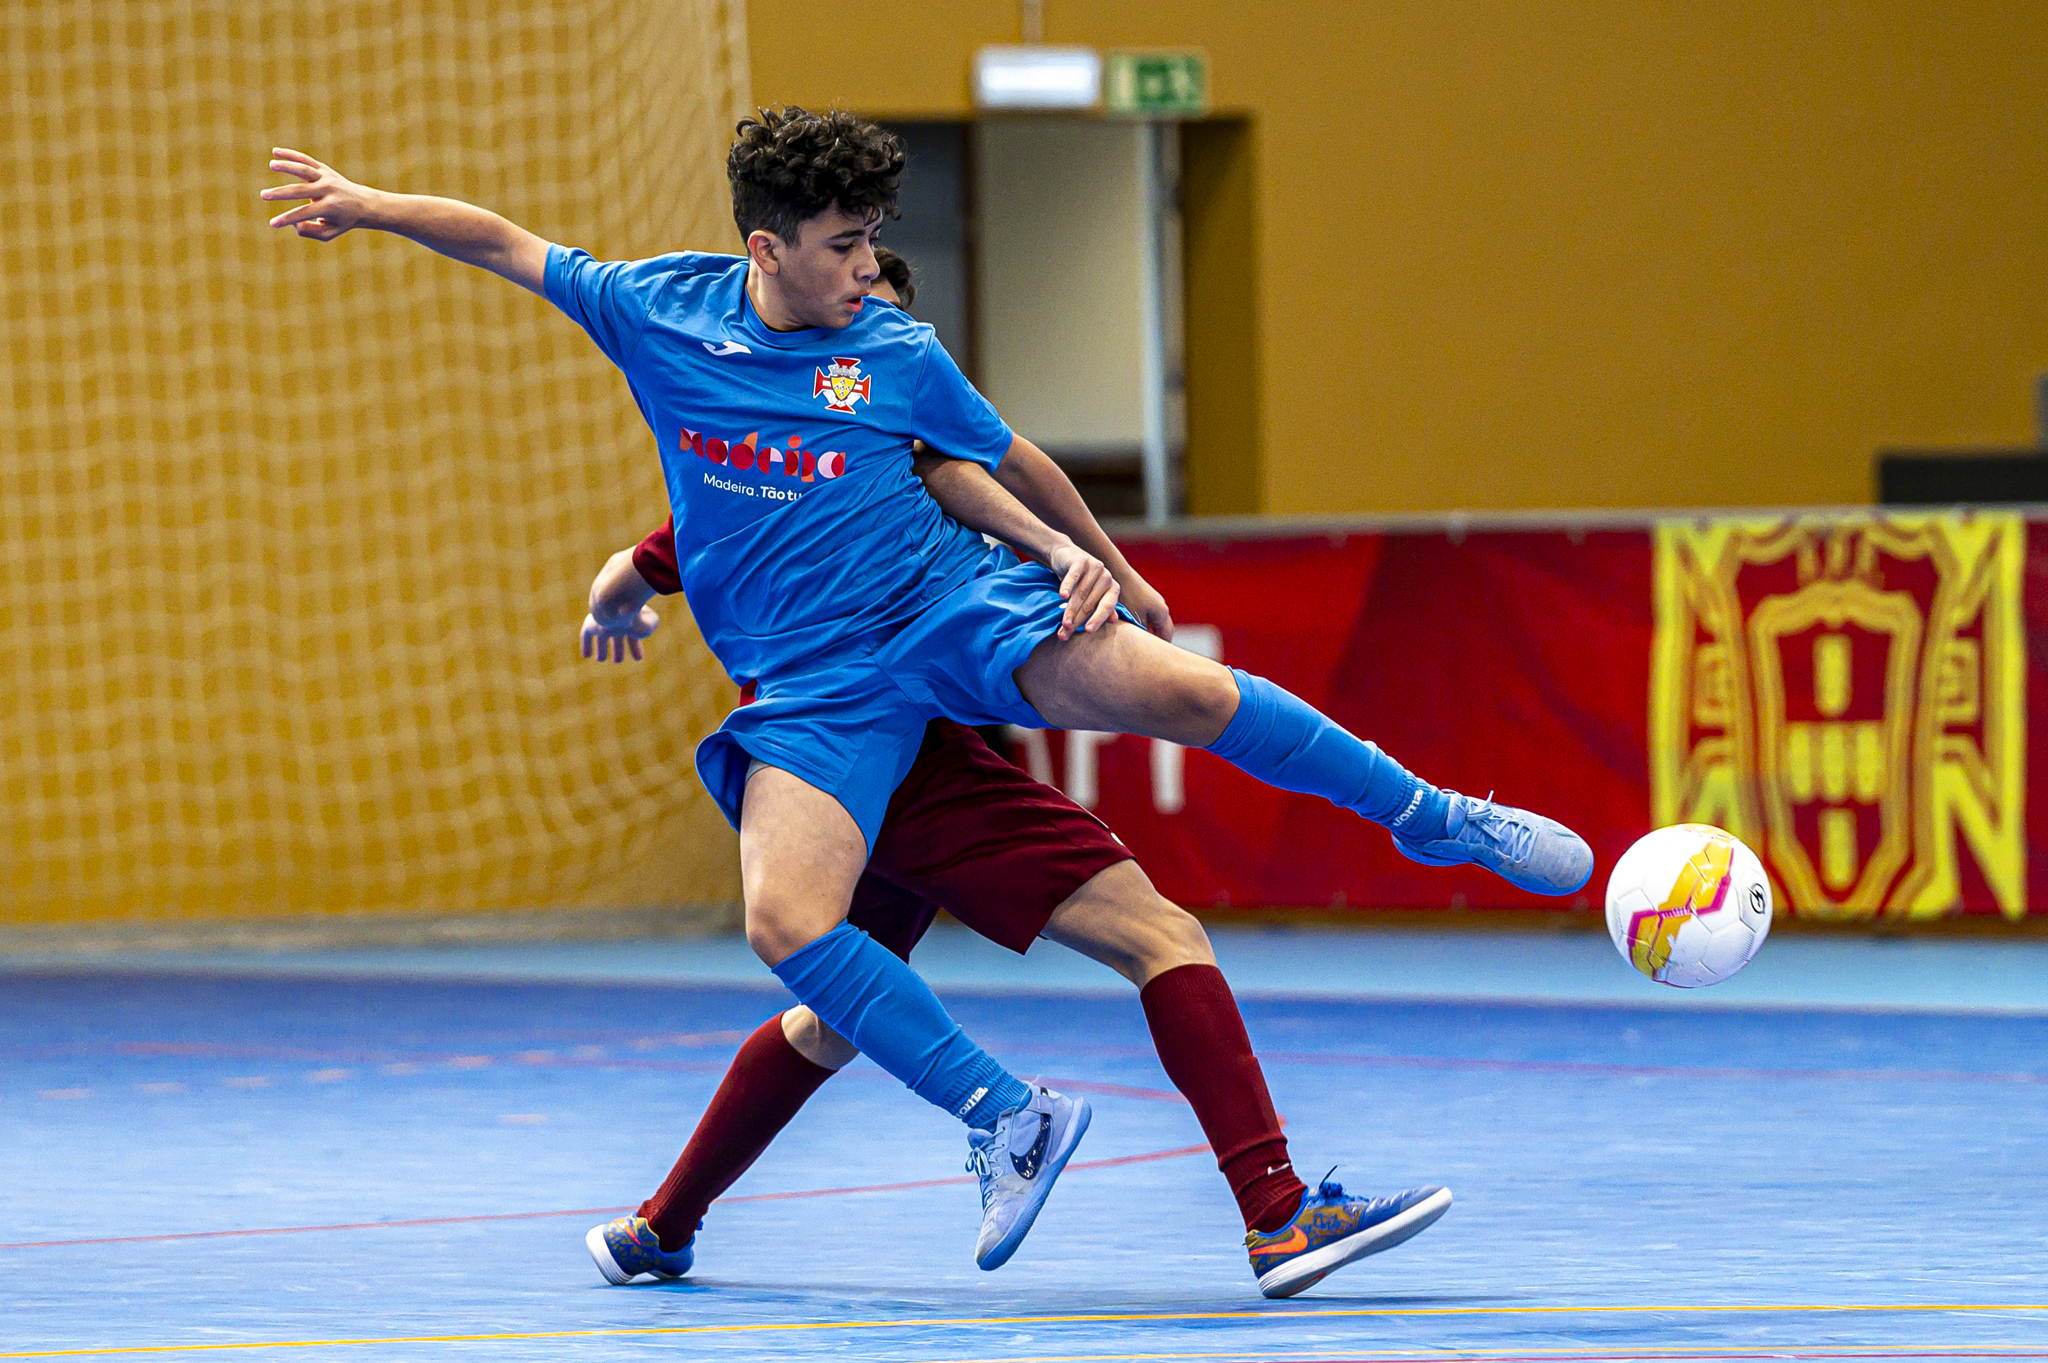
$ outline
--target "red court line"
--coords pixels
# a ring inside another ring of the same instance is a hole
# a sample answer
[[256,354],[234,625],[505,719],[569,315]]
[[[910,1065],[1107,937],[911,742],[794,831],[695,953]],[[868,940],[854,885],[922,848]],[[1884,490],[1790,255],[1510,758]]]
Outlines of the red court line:
[[[363,1065],[403,1064],[465,1068],[487,1068],[503,1063],[522,1068],[564,1068],[677,1073],[725,1073],[728,1062],[669,1060],[631,1056],[576,1057],[518,1051],[511,1054],[403,1051],[372,1051],[198,1042],[109,1042],[101,1051],[129,1057],[207,1059],[267,1060],[285,1063],[337,1063]],[[1186,1099],[1174,1090],[1078,1080],[1054,1080],[1064,1090],[1185,1105]],[[860,1077],[879,1077],[868,1070],[855,1071]]]
[[[250,1042],[236,1043],[201,1041],[115,1041],[56,1043],[20,1046],[0,1046],[0,1056],[16,1059],[54,1059],[112,1055],[128,1057],[169,1057],[310,1060],[350,1060],[356,1063],[425,1062],[478,1054],[492,1039],[479,1036],[476,1047],[459,1051],[403,1049],[374,1049]],[[720,1049],[744,1039],[745,1032],[661,1033],[615,1031],[548,1035],[558,1044],[565,1044],[579,1036],[610,1036],[615,1043],[638,1050],[675,1049]],[[563,1062],[592,1063],[633,1059],[627,1056],[604,1057],[555,1057]],[[504,1053],[513,1056],[541,1049],[537,1044],[528,1044]],[[509,1040],[503,1033],[496,1034],[499,1044]]]
[[[503,1222],[575,1216],[616,1216],[636,1210],[631,1206],[570,1209],[302,1226],[276,1227],[10,1243],[0,1243],[0,1250],[165,1242],[342,1231]],[[914,1181],[748,1195],[718,1199],[718,1204],[754,1203],[873,1193],[897,1192],[974,1183],[973,1175]],[[1202,1144],[1171,1149],[1069,1164],[1067,1172],[1116,1167],[1180,1158],[1208,1152],[1209,1146]]]
[[[330,1063],[363,1065],[404,1064],[482,1068],[504,1063],[524,1068],[566,1068],[684,1073],[722,1073],[729,1067],[725,1062],[669,1060],[640,1056],[577,1057],[526,1051],[505,1053],[331,1049],[239,1043],[181,1042],[121,1042],[93,1048],[127,1057],[207,1059],[266,1060],[288,1063]],[[1156,1088],[1076,1080],[1061,1080],[1064,1089],[1143,1100],[1186,1103],[1178,1092]],[[679,1037],[665,1044],[689,1045]]]
[[[1432,1071],[1548,1074],[1589,1077],[1861,1082],[1964,1083],[2032,1086],[2048,1084],[2048,1072],[1992,1072],[1866,1068],[1782,1068],[1633,1064],[1324,1052],[1260,1051],[1259,1058],[1267,1065],[1333,1066]],[[666,1060],[637,1056],[522,1058],[521,1053],[483,1055],[475,1053],[333,1049],[251,1044],[133,1041],[113,1043],[76,1043],[42,1047],[0,1048],[0,1053],[26,1059],[109,1053],[133,1057],[172,1057],[370,1064],[409,1063],[433,1065],[483,1059],[529,1067],[620,1069],[683,1073],[723,1072],[718,1062]],[[1155,1052],[1137,1047],[1039,1043],[1009,1047],[1013,1050],[1153,1059]],[[647,1040],[687,1048],[722,1044],[731,1033],[641,1034]],[[1086,1091],[1145,1098],[1165,1091],[1076,1083]]]
[[1260,1060],[1270,1064],[1323,1065],[1402,1069],[1552,1074],[1597,1077],[1652,1077],[1696,1079],[1743,1079],[1954,1083],[2048,1084],[2048,1073],[1868,1069],[1780,1068],[1610,1064],[1586,1062],[1510,1060],[1454,1057],[1400,1056],[1304,1052],[1260,1052]]
[[[2048,1072],[1985,1072],[1942,1070],[1725,1067],[1630,1064],[1326,1052],[1259,1051],[1257,1056],[1263,1065],[1341,1066],[1371,1068],[1574,1075],[1592,1077],[1638,1077],[1704,1079],[1746,1079],[1869,1082],[1983,1083],[2027,1085],[2048,1084]],[[1014,1052],[1057,1052],[1113,1058],[1150,1059],[1156,1054],[1146,1048],[1087,1044],[1025,1043],[1004,1048]]]
[[[1061,1092],[1080,1092],[1150,1101],[1187,1105],[1188,1101],[1180,1092],[1171,1090],[1059,1078],[1045,1081]],[[1075,1168],[1086,1167],[1074,1164]]]
[[[162,1042],[123,1042],[96,1051],[131,1058],[212,1059],[367,1065],[401,1064],[479,1068],[505,1064],[526,1068],[563,1068],[648,1071],[674,1073],[723,1073],[727,1062],[668,1060],[639,1056],[542,1056],[535,1052],[503,1053],[333,1049],[245,1044]],[[71,1055],[90,1055],[90,1051],[64,1048]],[[68,1058],[63,1054],[34,1058]]]
[[529,1067],[602,1068],[630,1068],[688,1072],[725,1070],[723,1062],[664,1060],[641,1056],[560,1056],[529,1049],[505,1053],[475,1051],[471,1052],[356,1050],[244,1044],[121,1042],[114,1053],[134,1057],[266,1059],[300,1063],[337,1062],[361,1064],[411,1063],[415,1064],[506,1063]]

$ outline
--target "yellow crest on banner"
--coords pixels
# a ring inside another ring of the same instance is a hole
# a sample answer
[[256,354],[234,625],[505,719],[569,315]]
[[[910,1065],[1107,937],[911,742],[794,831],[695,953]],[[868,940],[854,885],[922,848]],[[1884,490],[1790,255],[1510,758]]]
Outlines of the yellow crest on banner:
[[2025,915],[2025,653],[2021,603],[2026,526],[2017,514],[1851,514],[1660,522],[1655,531],[1656,630],[1650,703],[1653,813],[1657,826],[1694,821],[1726,827],[1759,853],[1777,885],[1780,903],[1817,918],[1935,917],[1960,905],[1966,878],[1982,884],[2007,918]]

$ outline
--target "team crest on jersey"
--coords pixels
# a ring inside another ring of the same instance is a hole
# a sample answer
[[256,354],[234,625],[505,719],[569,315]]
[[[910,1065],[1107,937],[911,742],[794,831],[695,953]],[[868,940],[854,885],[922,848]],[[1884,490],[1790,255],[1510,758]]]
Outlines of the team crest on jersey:
[[859,357],[835,357],[829,367],[816,369],[813,396],[826,396],[828,410],[845,413],[853,413],[857,402],[871,400],[872,376],[861,374]]

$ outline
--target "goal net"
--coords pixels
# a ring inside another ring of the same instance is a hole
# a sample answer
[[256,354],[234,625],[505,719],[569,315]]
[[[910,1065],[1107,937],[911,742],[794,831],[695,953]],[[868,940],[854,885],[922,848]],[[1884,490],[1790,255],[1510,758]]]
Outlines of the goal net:
[[642,665],[600,666],[575,654],[586,586],[607,553],[659,524],[667,509],[649,435],[616,371],[566,318],[522,290],[392,237],[358,231],[326,246],[265,228],[268,148],[292,145],[368,184],[464,197],[602,257],[732,245],[723,152],[747,97],[742,0],[23,0],[0,13],[0,319],[10,392],[0,456],[0,809],[7,833],[0,925],[726,903],[738,897],[732,836],[691,772],[691,742],[717,722],[732,694],[676,601]]

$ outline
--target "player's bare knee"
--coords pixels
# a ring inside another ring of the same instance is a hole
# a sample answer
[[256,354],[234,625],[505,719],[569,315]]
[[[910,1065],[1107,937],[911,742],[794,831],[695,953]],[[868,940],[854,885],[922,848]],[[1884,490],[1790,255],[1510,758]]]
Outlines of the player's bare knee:
[[770,893],[756,893],[749,896],[745,916],[745,931],[749,945],[763,962],[772,967],[830,930],[836,923],[820,926],[815,913],[806,912],[807,906],[790,898]]
[[1146,698],[1151,735],[1192,746],[1207,746],[1219,738],[1236,713],[1240,699],[1236,680],[1230,670],[1212,661],[1147,638],[1132,656],[1137,665],[1131,670],[1143,678],[1142,693]]
[[1169,905],[1172,911],[1170,919],[1174,954],[1178,957],[1177,964],[1216,964],[1212,945],[1200,920],[1178,905]]
[[746,916],[745,933],[749,945],[759,959],[771,967],[777,964],[794,950],[795,946],[785,946],[785,935],[776,922],[765,921],[750,908]]
[[1177,695],[1188,731],[1204,746],[1216,742],[1234,717],[1241,699],[1235,676],[1226,668],[1202,659],[1202,666],[1187,669],[1182,675]]
[[1127,860],[1105,868],[1057,909],[1045,930],[1045,935],[1116,971],[1141,988],[1158,975],[1187,964],[1214,964],[1214,954],[1198,919],[1159,894],[1137,862]]
[[1188,965],[1215,965],[1215,959],[1212,946],[1200,921],[1181,907],[1155,895],[1153,905],[1147,916],[1144,952],[1136,981],[1142,987],[1162,973]]

